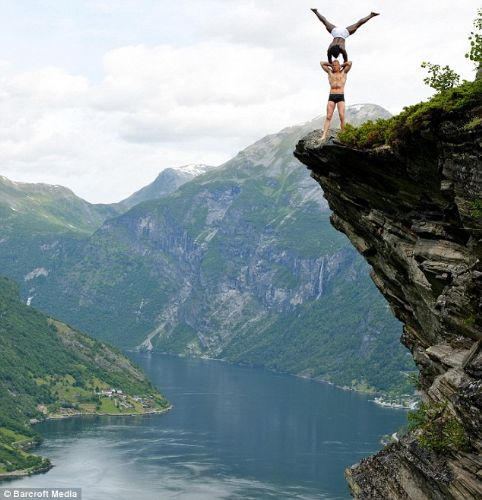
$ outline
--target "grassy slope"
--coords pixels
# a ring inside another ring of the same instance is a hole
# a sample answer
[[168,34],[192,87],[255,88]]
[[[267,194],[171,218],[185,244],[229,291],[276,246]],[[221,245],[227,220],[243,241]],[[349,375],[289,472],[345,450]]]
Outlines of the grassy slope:
[[[4,278],[0,279],[0,474],[17,470],[33,470],[49,466],[44,459],[28,454],[22,449],[26,443],[33,444],[39,441],[39,437],[30,426],[31,419],[43,419],[47,415],[60,415],[74,412],[89,413],[108,411],[112,413],[138,413],[166,408],[168,403],[147,380],[144,375],[127,360],[120,352],[84,335],[57,321],[53,320],[25,305],[20,301],[16,284]],[[122,389],[126,395],[122,402],[94,394],[110,387]],[[142,396],[146,409],[132,396]]]
[[40,269],[44,272],[55,268],[59,255],[79,246],[83,240],[87,239],[106,219],[118,213],[112,206],[91,204],[80,198],[67,188],[43,184],[33,184],[13,182],[0,175],[0,260],[5,268],[4,273],[20,283],[25,281],[27,287],[31,282],[26,276],[29,272]]
[[94,231],[109,217],[116,215],[116,210],[107,205],[93,205],[78,197],[68,189],[63,187],[41,184],[16,183],[0,176],[0,215],[2,235],[13,233],[17,235],[26,232],[30,235],[35,234],[63,233],[68,232],[86,234],[90,234]]

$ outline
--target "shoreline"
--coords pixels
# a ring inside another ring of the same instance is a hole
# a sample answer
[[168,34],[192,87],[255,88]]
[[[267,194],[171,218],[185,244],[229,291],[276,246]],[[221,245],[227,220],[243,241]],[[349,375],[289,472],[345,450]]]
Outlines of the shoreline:
[[169,405],[169,406],[163,409],[155,410],[148,411],[140,413],[131,413],[133,412],[125,413],[106,413],[96,412],[90,413],[82,412],[78,412],[70,414],[54,414],[46,416],[45,419],[32,423],[32,425],[36,425],[44,422],[50,420],[61,420],[70,418],[74,418],[92,416],[125,416],[129,417],[136,416],[144,416],[151,415],[164,414],[168,412],[173,409],[173,405]]
[[[402,410],[412,409],[411,406],[406,406],[396,403],[389,399],[383,399],[389,396],[381,391],[373,390],[364,390],[351,387],[338,385],[331,381],[305,375],[301,373],[294,373],[278,370],[265,366],[254,366],[238,362],[234,363],[224,359],[211,357],[202,355],[198,356],[192,356],[184,354],[156,351],[152,350],[132,349],[126,349],[126,353],[152,354],[157,355],[171,356],[182,359],[205,360],[218,362],[233,366],[253,368],[259,368],[277,374],[292,376],[317,383],[326,384],[341,390],[353,392],[359,394],[374,396],[370,401],[379,406],[395,409],[404,409]],[[413,397],[407,401],[411,404],[417,402]]]
[[13,480],[19,478],[31,476],[37,474],[45,473],[52,469],[54,466],[48,458],[43,460],[49,462],[45,463],[37,469],[27,469],[17,470],[9,472],[0,473],[0,482],[3,481]]
[[[162,409],[148,411],[141,413],[102,413],[98,412],[90,413],[86,413],[80,412],[67,415],[48,415],[42,420],[30,423],[32,426],[43,423],[47,421],[66,420],[64,419],[104,416],[111,416],[118,417],[122,416],[126,417],[156,415],[166,414],[175,407],[171,404],[167,407]],[[52,469],[55,465],[47,458],[42,458],[44,462],[36,469],[21,469],[8,472],[0,473],[0,482],[31,476],[37,474],[45,473]],[[28,449],[33,449],[40,446],[41,442],[28,446]]]

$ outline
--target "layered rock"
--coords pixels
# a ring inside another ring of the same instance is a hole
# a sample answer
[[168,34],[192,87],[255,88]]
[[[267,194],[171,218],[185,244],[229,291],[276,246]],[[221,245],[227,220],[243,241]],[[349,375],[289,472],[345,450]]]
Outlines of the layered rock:
[[409,348],[420,371],[420,389],[425,409],[436,408],[440,418],[433,421],[433,426],[448,425],[453,430],[454,442],[432,443],[423,440],[423,430],[416,428],[374,456],[364,460],[346,472],[353,495],[358,498],[409,498],[413,499],[482,498],[482,463],[480,454],[482,447],[482,320],[481,316],[482,266],[482,132],[479,107],[462,113],[442,113],[395,143],[393,147],[385,146],[369,150],[357,150],[336,142],[320,144],[320,131],[312,132],[297,144],[295,156],[308,167],[321,186],[332,211],[331,223],[346,235],[373,268],[372,279],[389,303],[393,312],[404,324],[402,343]]

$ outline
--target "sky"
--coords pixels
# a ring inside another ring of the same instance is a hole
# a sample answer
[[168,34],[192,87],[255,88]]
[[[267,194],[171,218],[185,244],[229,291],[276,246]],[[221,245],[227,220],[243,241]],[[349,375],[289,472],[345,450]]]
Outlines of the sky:
[[107,203],[121,200],[153,180],[164,168],[196,163],[218,165],[263,136],[325,113],[328,90],[326,78],[319,65],[332,38],[309,9],[315,7],[336,25],[347,26],[372,11],[381,12],[347,40],[347,51],[353,63],[345,91],[347,104],[376,103],[396,114],[405,106],[427,99],[433,93],[423,82],[422,60],[450,66],[467,79],[474,79],[473,63],[464,58],[479,0],[343,0],[332,2],[309,0],[0,0],[0,174],[13,180],[64,185],[88,201]]

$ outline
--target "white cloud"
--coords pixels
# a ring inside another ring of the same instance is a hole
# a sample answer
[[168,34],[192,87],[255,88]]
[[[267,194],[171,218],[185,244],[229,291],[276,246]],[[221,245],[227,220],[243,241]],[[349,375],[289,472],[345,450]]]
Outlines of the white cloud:
[[303,76],[295,66],[280,64],[267,49],[219,41],[184,47],[160,46],[156,47],[136,46],[120,48],[108,52],[104,58],[104,78],[97,84],[55,68],[48,68],[18,74],[10,69],[4,69],[0,82],[0,94],[6,94],[0,105],[0,161],[3,173],[19,180],[43,181],[57,177],[55,183],[75,180],[74,190],[88,199],[98,201],[115,201],[151,179],[163,168],[177,164],[197,162],[220,163],[260,136],[311,115],[303,86]]
[[[181,0],[177,3],[147,0],[87,1],[76,15],[47,0],[43,12],[30,14],[29,23],[34,27],[47,23],[50,31],[45,40],[13,28],[20,17],[12,20],[12,37],[26,37],[31,46],[38,46],[39,61],[27,67],[10,50],[11,62],[0,62],[0,172],[15,179],[68,185],[90,201],[116,201],[153,179],[164,167],[188,163],[220,163],[263,135],[323,113],[326,104],[327,82],[318,65],[331,38],[311,12],[312,1],[230,0],[228,8],[224,0]],[[468,0],[461,5],[452,0],[415,1],[375,0],[342,0],[326,6],[325,16],[341,24],[350,24],[373,8],[383,12],[346,42],[353,65],[346,91],[349,102],[376,102],[394,111],[430,95],[423,83],[422,59],[450,65],[470,79],[471,65],[463,58],[469,30],[479,2]],[[100,67],[101,75],[84,74],[86,60],[77,40],[85,40],[92,67]],[[51,63],[69,57],[69,65]],[[64,37],[67,24],[73,31],[71,37]],[[35,23],[34,14],[43,18]]]
[[89,84],[86,78],[79,76],[70,75],[60,68],[51,67],[47,67],[27,72],[13,74],[4,81],[3,89],[8,95],[8,99],[34,99],[39,106],[68,106],[85,95],[88,90]]

